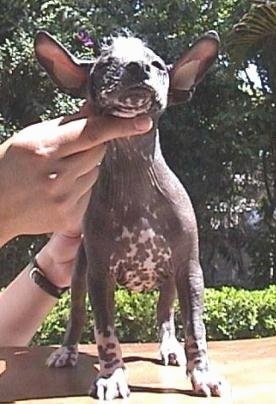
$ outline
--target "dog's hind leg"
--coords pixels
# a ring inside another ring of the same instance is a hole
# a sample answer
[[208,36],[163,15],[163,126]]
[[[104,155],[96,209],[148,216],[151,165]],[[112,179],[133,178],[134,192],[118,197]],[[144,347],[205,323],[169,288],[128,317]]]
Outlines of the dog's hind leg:
[[175,279],[171,278],[166,280],[160,288],[160,293],[158,302],[157,307],[157,320],[160,331],[160,354],[164,365],[174,365],[176,364],[181,366],[186,364],[185,353],[182,345],[178,341],[175,334],[174,311],[174,302],[176,295],[176,290],[174,280]]
[[82,244],[79,250],[78,257],[72,279],[71,296],[71,309],[70,318],[68,322],[67,327],[62,346],[52,353],[47,360],[47,365],[50,367],[56,367],[75,366],[78,358],[78,345],[81,335],[82,328],[84,324],[86,316],[85,299],[87,291],[87,267],[85,250]]

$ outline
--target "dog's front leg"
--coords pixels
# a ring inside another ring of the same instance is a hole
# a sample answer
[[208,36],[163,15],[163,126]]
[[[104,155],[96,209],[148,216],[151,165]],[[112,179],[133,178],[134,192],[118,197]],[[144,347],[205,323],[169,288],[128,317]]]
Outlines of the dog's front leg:
[[70,318],[67,324],[66,332],[62,346],[52,353],[47,360],[47,365],[50,367],[55,367],[59,368],[67,366],[74,366],[77,364],[78,356],[78,345],[81,335],[82,328],[85,322],[86,316],[85,298],[87,293],[86,277],[87,271],[86,254],[82,243],[79,250],[73,275],[71,289],[71,309]]
[[185,349],[187,361],[187,374],[190,375],[194,391],[198,394],[220,396],[222,393],[222,383],[219,379],[210,369],[207,354],[207,348],[205,328],[202,317],[203,313],[203,297],[204,287],[202,271],[198,259],[190,259],[177,271],[176,282],[180,306],[184,324],[185,340]]
[[95,320],[94,332],[98,351],[100,370],[96,380],[93,381],[89,394],[102,400],[111,400],[117,397],[121,397],[126,398],[129,394],[129,390],[126,378],[124,365],[120,345],[115,333],[114,324],[114,283],[109,279],[93,277],[89,282],[89,293],[92,305],[94,310]]

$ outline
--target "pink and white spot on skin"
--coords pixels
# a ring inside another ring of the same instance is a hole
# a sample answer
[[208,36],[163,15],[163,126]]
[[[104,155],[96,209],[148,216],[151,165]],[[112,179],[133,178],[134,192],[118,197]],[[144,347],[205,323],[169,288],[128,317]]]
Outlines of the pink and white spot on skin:
[[94,332],[98,350],[99,361],[100,367],[100,376],[104,377],[108,377],[118,368],[124,368],[124,364],[122,358],[122,354],[119,342],[116,336],[113,328],[109,326],[105,332],[99,330],[95,328]]
[[110,258],[110,268],[111,272],[118,282],[130,290],[138,292],[155,289],[165,278],[171,274],[172,270],[172,266],[171,262],[172,252],[164,236],[146,225],[147,223],[146,219],[140,218],[146,226],[135,226],[131,229],[123,226],[122,233],[116,240],[123,248],[113,253]]

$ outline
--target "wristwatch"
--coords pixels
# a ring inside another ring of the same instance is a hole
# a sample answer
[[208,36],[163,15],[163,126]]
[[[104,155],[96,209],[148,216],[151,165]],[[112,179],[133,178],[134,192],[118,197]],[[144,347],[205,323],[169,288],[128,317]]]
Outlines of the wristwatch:
[[54,297],[59,299],[63,294],[65,292],[70,288],[68,287],[60,288],[55,285],[47,279],[43,271],[39,266],[35,258],[31,261],[30,266],[30,270],[29,275],[36,285],[37,285],[43,290],[50,295]]

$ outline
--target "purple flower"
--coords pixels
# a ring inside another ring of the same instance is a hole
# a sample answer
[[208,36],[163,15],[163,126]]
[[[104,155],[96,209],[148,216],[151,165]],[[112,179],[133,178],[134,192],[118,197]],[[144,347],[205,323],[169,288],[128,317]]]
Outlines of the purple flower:
[[90,35],[85,31],[80,31],[80,32],[76,34],[76,38],[82,45],[86,47],[93,48],[95,44],[94,41]]

